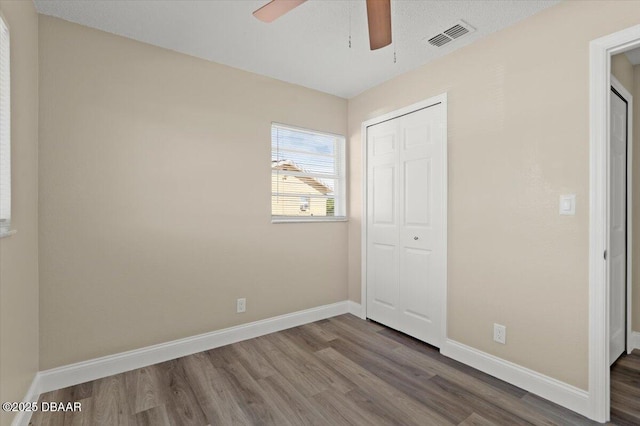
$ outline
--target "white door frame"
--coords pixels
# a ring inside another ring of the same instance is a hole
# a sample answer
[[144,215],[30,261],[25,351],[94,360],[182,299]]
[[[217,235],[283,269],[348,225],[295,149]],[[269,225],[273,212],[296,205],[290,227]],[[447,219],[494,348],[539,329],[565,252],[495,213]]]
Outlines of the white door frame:
[[623,97],[627,104],[627,139],[626,143],[627,147],[626,154],[627,161],[626,170],[626,270],[626,351],[628,355],[634,348],[632,337],[632,269],[633,264],[632,249],[633,235],[632,231],[633,221],[633,210],[632,206],[633,198],[632,186],[633,180],[633,116],[633,95],[611,74],[611,86]]
[[442,189],[443,199],[444,253],[444,275],[445,289],[443,293],[443,306],[441,312],[441,342],[445,341],[447,337],[447,249],[448,234],[447,232],[448,178],[447,155],[447,92],[422,101],[363,122],[361,128],[362,181],[361,250],[361,319],[367,319],[367,250],[368,244],[367,235],[368,191],[367,172],[368,168],[367,153],[367,128],[374,125],[438,104],[442,104],[444,111],[442,115],[443,147],[443,185]]
[[611,64],[611,56],[640,46],[640,24],[590,42],[590,137],[589,216],[589,370],[589,405],[592,411],[590,417],[598,422],[607,422],[610,417],[609,321],[609,272],[608,265],[604,258],[604,253],[608,246],[609,238],[609,214],[610,196],[608,187],[609,183],[610,116]]

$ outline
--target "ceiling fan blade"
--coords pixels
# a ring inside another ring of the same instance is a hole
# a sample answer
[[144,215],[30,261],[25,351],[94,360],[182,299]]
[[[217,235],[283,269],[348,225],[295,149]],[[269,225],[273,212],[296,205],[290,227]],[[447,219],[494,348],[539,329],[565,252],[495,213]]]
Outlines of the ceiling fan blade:
[[366,0],[367,10],[370,45],[370,50],[374,50],[390,45],[392,40],[391,27],[391,15],[390,0]]
[[261,21],[269,23],[292,10],[306,1],[307,0],[271,0],[270,2],[253,12],[254,16]]

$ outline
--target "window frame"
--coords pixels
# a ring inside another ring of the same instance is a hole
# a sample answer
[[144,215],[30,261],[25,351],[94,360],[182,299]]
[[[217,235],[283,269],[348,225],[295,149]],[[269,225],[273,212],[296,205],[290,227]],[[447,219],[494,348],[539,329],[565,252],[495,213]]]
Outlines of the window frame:
[[[272,122],[270,128],[271,156],[274,152],[272,135],[274,128],[278,128],[315,135],[325,136],[335,138],[336,142],[335,149],[336,173],[334,193],[334,216],[295,216],[275,215],[271,214],[271,223],[305,223],[328,222],[344,222],[348,221],[347,210],[346,175],[346,137],[340,134],[323,131],[314,130],[276,122]],[[271,211],[273,211],[273,204],[270,203]],[[271,179],[273,179],[273,171],[271,171]],[[271,192],[272,200],[275,193]],[[305,196],[300,193],[300,197]]]
[[[6,33],[6,46],[0,45],[0,67],[7,67],[6,88],[8,93],[4,100],[0,97],[0,113],[3,112],[0,116],[5,116],[7,124],[6,130],[0,128],[0,154],[4,151],[9,160],[3,164],[2,158],[0,158],[0,183],[7,179],[8,185],[4,187],[8,194],[2,193],[2,185],[0,184],[0,203],[4,203],[8,204],[7,213],[3,216],[3,209],[0,207],[0,238],[13,235],[16,231],[11,229],[12,223],[12,200],[11,165],[12,161],[11,148],[11,53],[10,30],[9,26],[4,16],[0,12],[0,31]],[[1,109],[4,106],[6,110]],[[5,43],[1,40],[0,43]]]

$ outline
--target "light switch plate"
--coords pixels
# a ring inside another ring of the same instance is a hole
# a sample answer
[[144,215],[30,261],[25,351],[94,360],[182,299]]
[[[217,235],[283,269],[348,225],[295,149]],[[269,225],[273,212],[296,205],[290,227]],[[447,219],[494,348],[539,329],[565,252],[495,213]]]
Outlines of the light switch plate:
[[575,215],[575,206],[576,198],[575,194],[569,194],[565,195],[560,195],[560,202],[559,211],[560,215]]

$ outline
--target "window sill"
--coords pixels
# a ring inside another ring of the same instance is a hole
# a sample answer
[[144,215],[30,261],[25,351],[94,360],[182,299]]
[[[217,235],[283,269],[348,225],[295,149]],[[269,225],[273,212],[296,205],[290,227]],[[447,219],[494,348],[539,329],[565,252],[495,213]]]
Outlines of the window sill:
[[347,222],[349,218],[345,217],[329,217],[331,218],[323,217],[315,217],[311,218],[307,217],[272,217],[271,222],[272,224],[289,223],[312,223],[335,222]]
[[0,230],[0,239],[3,238],[9,237],[16,234],[17,232],[17,230]]

